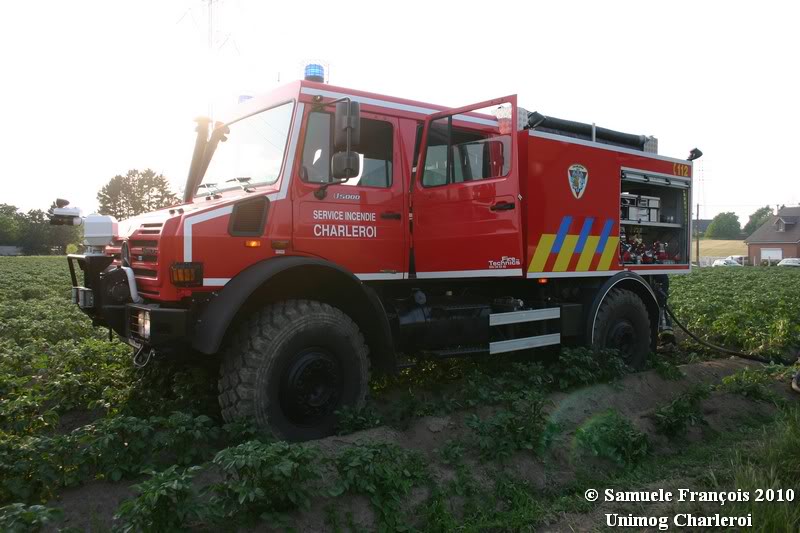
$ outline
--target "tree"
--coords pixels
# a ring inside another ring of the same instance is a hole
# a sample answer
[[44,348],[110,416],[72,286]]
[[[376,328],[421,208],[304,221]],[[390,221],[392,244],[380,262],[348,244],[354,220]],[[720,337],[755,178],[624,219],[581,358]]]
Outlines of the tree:
[[[82,241],[82,228],[73,226],[51,226],[47,214],[41,210],[31,210],[26,213],[20,213],[14,205],[0,204],[0,245],[9,245],[22,247],[23,253],[30,255],[40,255],[54,253],[65,253],[69,245],[76,245]],[[52,203],[51,208],[56,206]]]
[[743,231],[746,236],[750,236],[754,231],[760,227],[770,219],[773,213],[772,209],[769,205],[764,207],[760,208],[750,215],[749,219],[743,229]]
[[14,245],[18,242],[20,228],[19,217],[15,206],[7,204],[0,204],[0,245]]
[[719,239],[734,240],[741,239],[741,227],[737,215],[733,212],[724,212],[718,214],[713,218],[706,231],[705,236],[712,239]]
[[130,204],[130,198],[132,194],[124,176],[116,175],[98,192],[97,197],[99,205],[99,214],[110,215],[120,220],[129,218],[132,214],[132,210]]
[[165,177],[148,168],[143,171],[135,169],[129,170],[126,175],[116,175],[98,192],[99,214],[110,215],[120,220],[173,205],[177,202],[177,197],[170,189],[169,184]]
[[19,242],[18,244],[22,247],[24,253],[28,255],[43,255],[51,253],[50,242],[50,229],[49,220],[46,214],[41,210],[30,210],[27,214],[21,215],[22,221]]

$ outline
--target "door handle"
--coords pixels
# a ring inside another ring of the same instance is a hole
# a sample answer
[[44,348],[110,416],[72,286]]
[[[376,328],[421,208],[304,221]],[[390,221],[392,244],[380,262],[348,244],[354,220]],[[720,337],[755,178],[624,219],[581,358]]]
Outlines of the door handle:
[[500,211],[511,210],[515,209],[515,204],[510,202],[498,202],[490,207],[490,210],[495,211]]
[[392,212],[384,212],[380,214],[381,219],[401,220],[401,215],[400,213]]

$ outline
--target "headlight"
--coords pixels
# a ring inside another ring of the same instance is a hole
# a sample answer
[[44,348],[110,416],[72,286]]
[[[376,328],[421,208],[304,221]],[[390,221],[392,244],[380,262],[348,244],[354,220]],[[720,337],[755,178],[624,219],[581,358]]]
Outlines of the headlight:
[[138,332],[140,336],[144,339],[150,339],[150,314],[149,310],[138,310],[137,319]]

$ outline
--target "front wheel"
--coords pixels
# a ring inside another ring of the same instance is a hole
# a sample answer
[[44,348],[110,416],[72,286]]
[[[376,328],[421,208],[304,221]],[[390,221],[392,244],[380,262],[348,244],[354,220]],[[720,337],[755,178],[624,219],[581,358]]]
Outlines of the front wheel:
[[606,296],[600,306],[594,323],[592,345],[595,350],[606,349],[617,350],[627,365],[637,370],[644,369],[651,346],[651,330],[648,312],[643,301],[633,292],[623,289],[613,289]]
[[223,358],[219,383],[219,399],[224,419],[230,421],[240,418],[253,419],[259,428],[267,429],[279,438],[296,441],[320,438],[332,434],[336,424],[335,411],[345,406],[363,407],[368,389],[369,375],[368,349],[356,324],[340,310],[320,302],[305,300],[291,300],[266,306],[241,325]]

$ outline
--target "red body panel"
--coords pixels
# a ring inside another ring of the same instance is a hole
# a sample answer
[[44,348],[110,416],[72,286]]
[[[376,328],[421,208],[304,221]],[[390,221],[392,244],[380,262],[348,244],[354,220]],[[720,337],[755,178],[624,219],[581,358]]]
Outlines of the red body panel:
[[[383,279],[403,279],[408,259],[407,232],[407,176],[403,164],[393,164],[392,169],[392,182],[389,188],[336,184],[329,186],[325,198],[319,199],[314,194],[319,188],[319,184],[307,183],[300,179],[296,165],[291,188],[294,218],[292,250],[298,252],[322,258],[347,268],[364,279],[383,274]],[[392,125],[393,132],[398,130],[398,120],[392,117],[362,111],[362,118],[385,121]],[[394,134],[393,161],[402,162],[402,135]],[[305,128],[301,131],[301,140],[298,153],[302,153]]]
[[[131,240],[134,263],[140,292],[152,300],[176,301],[196,291],[216,291],[248,266],[279,255],[315,256],[335,263],[366,280],[408,278],[412,248],[419,277],[484,277],[493,276],[534,277],[608,275],[624,268],[619,262],[620,174],[622,167],[670,175],[691,171],[691,163],[565,137],[521,131],[511,132],[510,169],[505,176],[425,188],[411,173],[424,159],[424,142],[417,162],[414,149],[427,118],[447,115],[448,108],[310,82],[296,82],[239,106],[228,122],[233,122],[282,102],[295,101],[294,116],[280,180],[251,192],[236,189],[222,192],[219,198],[197,198],[192,202],[121,223],[120,238]],[[330,185],[323,200],[314,195],[320,184],[302,182],[299,174],[305,127],[316,94],[329,101],[346,95],[361,102],[362,117],[391,123],[393,133],[392,187],[385,188]],[[256,237],[234,237],[229,234],[230,213],[235,202],[265,194],[270,200],[263,235]],[[203,288],[178,289],[169,282],[169,265],[183,261],[203,262],[204,278]],[[453,123],[497,129],[495,117],[474,114],[473,107],[448,111],[459,114]],[[588,169],[588,179],[580,197],[571,189],[567,170],[574,164]],[[624,265],[629,270],[666,272],[689,270],[686,263],[673,265]],[[498,146],[487,149],[495,173]],[[516,117],[516,96],[495,100],[511,103]],[[502,202],[515,205],[509,210],[491,209]],[[259,240],[260,246],[245,246],[246,241]],[[119,253],[114,245],[108,252]]]
[[[593,272],[606,273],[623,270],[619,257],[621,170],[627,168],[673,175],[675,160],[607,145],[600,145],[563,137],[523,132],[527,153],[523,156],[527,171],[521,186],[525,199],[526,241],[526,264],[531,277],[548,277],[554,275],[589,275]],[[588,179],[581,197],[576,197],[569,184],[567,171],[573,164],[580,164],[588,170]],[[688,269],[688,263],[670,265],[624,265],[625,269],[643,273],[657,271],[684,271]]]
[[[513,155],[517,153],[517,138],[512,133],[511,137],[510,164],[505,174],[495,158],[501,155],[496,144],[489,146],[489,152],[494,154],[491,160],[489,175],[498,177],[428,187],[424,186],[422,176],[424,171],[425,153],[421,151],[418,163],[419,170],[413,191],[414,247],[417,275],[422,278],[489,277],[522,276],[522,235],[520,219],[519,182],[520,166]],[[476,124],[454,119],[453,126],[469,131],[478,131],[501,138],[500,125],[490,116],[493,125]],[[449,111],[459,117],[473,110],[501,104],[510,104],[512,116],[516,116],[516,97],[512,96]],[[439,118],[441,113],[431,117],[428,122]],[[502,205],[511,209],[505,210],[496,209]],[[421,140],[424,145],[427,139],[425,134]]]

